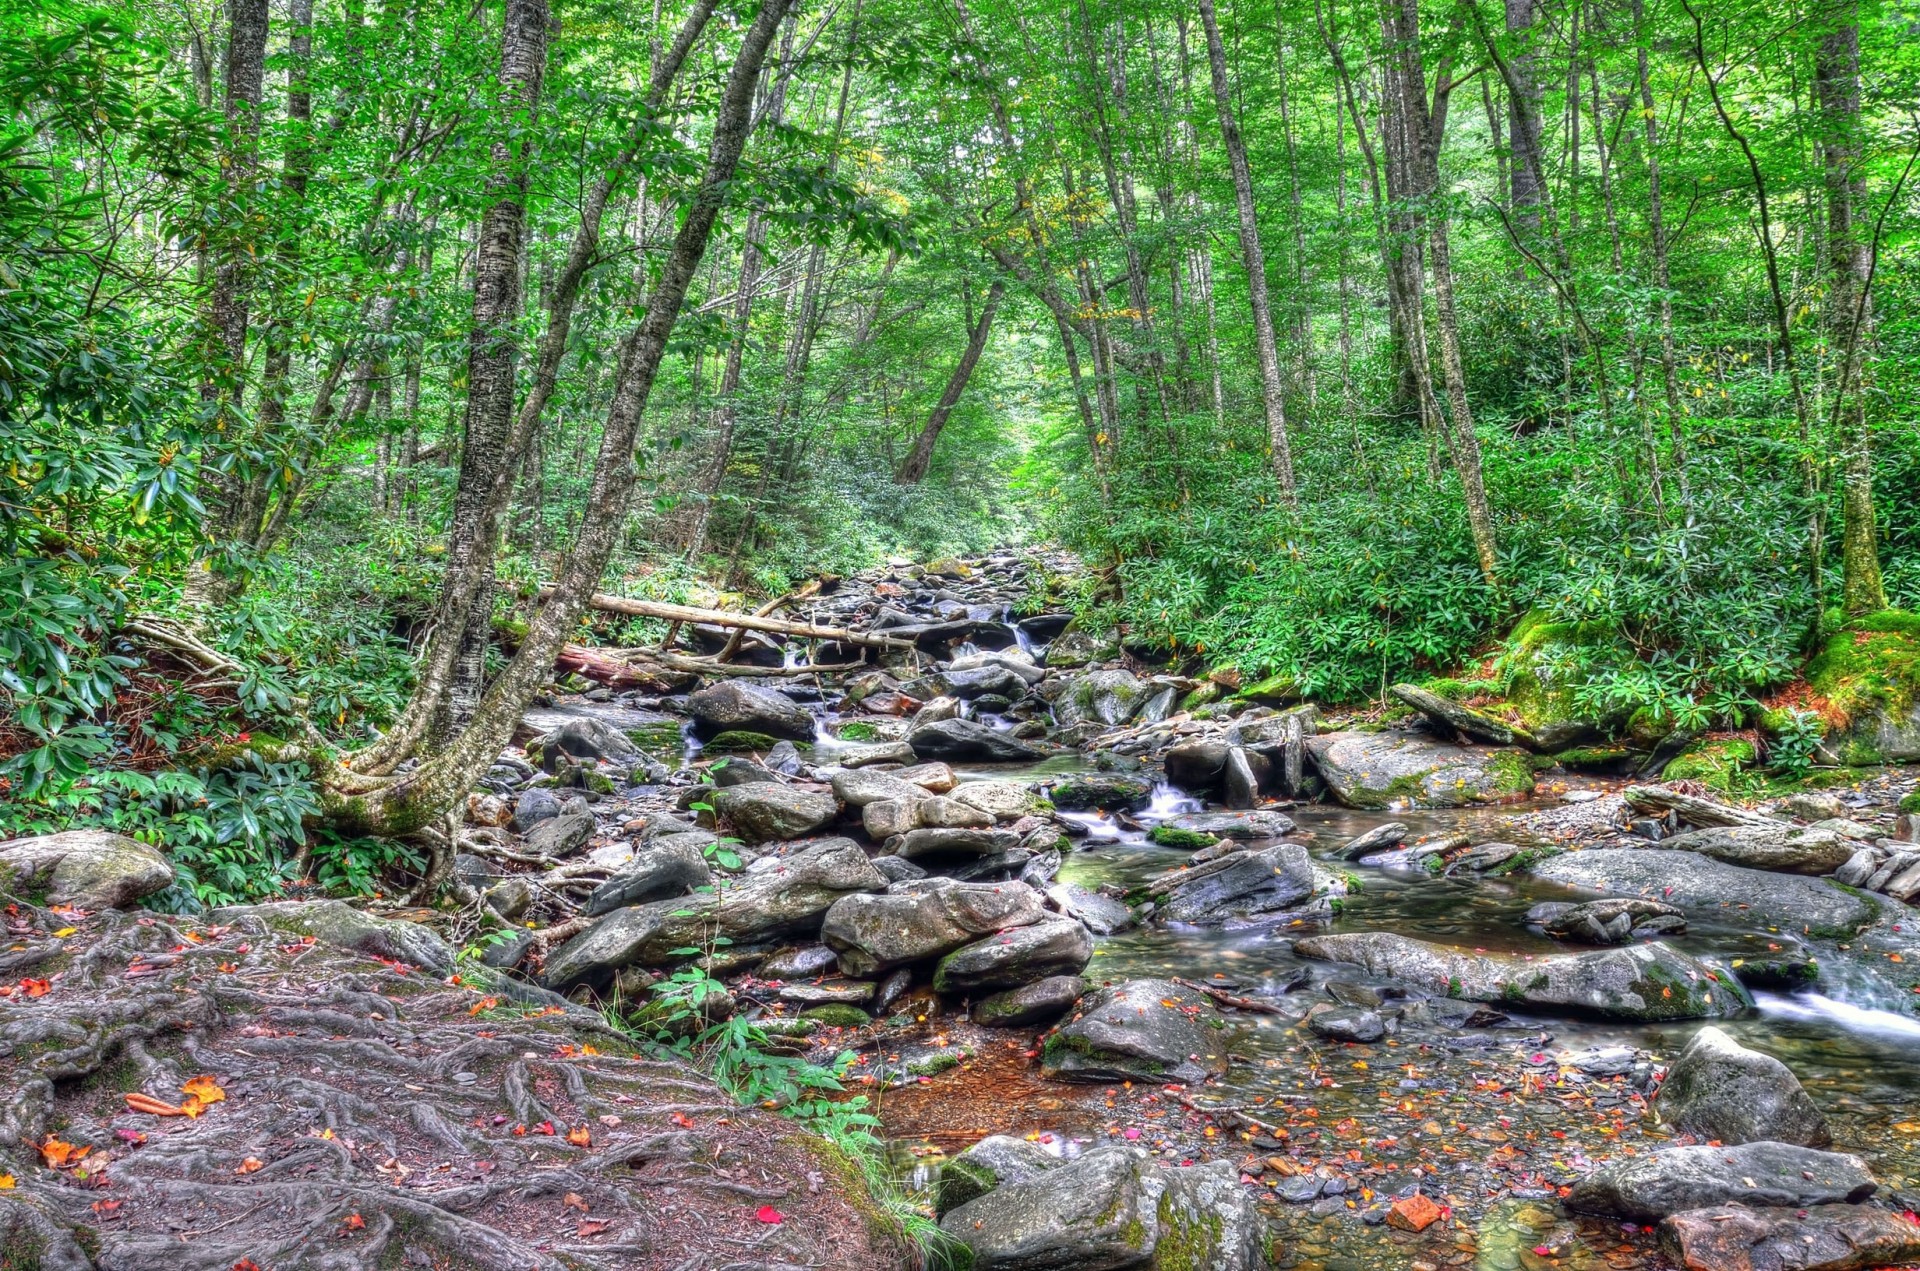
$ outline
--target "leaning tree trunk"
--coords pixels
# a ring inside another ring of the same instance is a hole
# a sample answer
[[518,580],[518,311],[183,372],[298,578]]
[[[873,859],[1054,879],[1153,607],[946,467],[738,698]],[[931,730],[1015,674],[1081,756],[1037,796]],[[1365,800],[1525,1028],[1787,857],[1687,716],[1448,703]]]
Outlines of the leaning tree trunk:
[[1831,285],[1828,301],[1831,342],[1839,356],[1834,411],[1842,457],[1843,606],[1854,617],[1888,606],[1878,557],[1872,487],[1872,455],[1862,381],[1872,319],[1870,294],[1873,248],[1863,230],[1861,211],[1866,185],[1861,171],[1859,42],[1856,7],[1848,2],[1843,20],[1821,41],[1816,62],[1816,86],[1821,112],[1821,147],[1828,208],[1828,248]]
[[896,473],[896,484],[916,485],[927,476],[937,439],[965,389],[983,352],[997,309],[1005,293],[1005,282],[997,278],[991,286],[962,357],[949,377],[941,396],[929,415],[911,451]]
[[1212,0],[1199,0],[1199,9],[1207,41],[1212,84],[1224,145],[1228,154],[1235,195],[1242,257],[1247,274],[1272,467],[1287,504],[1298,507],[1298,496],[1285,414],[1282,379],[1270,305],[1264,260],[1246,150],[1234,112],[1223,45]]
[[[410,832],[430,822],[461,798],[498,756],[526,707],[544,683],[590,601],[622,534],[638,475],[633,449],[644,409],[682,307],[730,189],[750,131],[754,89],[770,45],[793,0],[762,0],[725,83],[703,176],[690,201],[640,325],[622,341],[614,390],[581,523],[552,593],[533,618],[515,656],[488,689],[468,724],[415,770],[396,778],[373,779],[336,767],[326,773],[328,810],[338,823],[366,831],[389,834]],[[445,870],[447,861],[435,860],[429,875]]]

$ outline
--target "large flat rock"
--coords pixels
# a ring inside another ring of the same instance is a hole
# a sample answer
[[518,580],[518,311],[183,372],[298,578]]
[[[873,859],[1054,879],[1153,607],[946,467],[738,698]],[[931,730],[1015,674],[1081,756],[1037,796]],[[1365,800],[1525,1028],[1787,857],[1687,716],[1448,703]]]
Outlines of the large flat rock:
[[1656,849],[1599,848],[1552,857],[1531,867],[1532,876],[1597,894],[1640,897],[1673,905],[1694,914],[1734,925],[1776,928],[1818,936],[1845,938],[1873,921],[1878,911],[1875,902],[1823,880],[1744,868],[1687,851]]
[[1517,750],[1455,745],[1408,733],[1344,731],[1306,738],[1307,753],[1339,801],[1354,808],[1381,809],[1403,801],[1434,807],[1468,806],[1531,793],[1535,783],[1529,756]]

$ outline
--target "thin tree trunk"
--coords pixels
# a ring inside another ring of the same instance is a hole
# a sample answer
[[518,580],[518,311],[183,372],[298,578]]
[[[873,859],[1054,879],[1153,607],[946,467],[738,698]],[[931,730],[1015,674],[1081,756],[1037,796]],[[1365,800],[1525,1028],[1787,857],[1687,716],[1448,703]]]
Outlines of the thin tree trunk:
[[1631,0],[1636,44],[1636,75],[1642,116],[1648,184],[1648,226],[1659,327],[1663,388],[1668,411],[1670,453],[1668,466],[1675,476],[1684,512],[1690,505],[1683,400],[1680,392],[1674,336],[1668,236],[1665,228],[1659,152],[1659,126],[1651,85],[1647,44],[1650,36],[1645,27],[1644,0]]
[[898,485],[916,485],[927,476],[937,439],[965,389],[983,352],[994,318],[1005,292],[1005,282],[996,278],[991,286],[970,334],[963,356],[950,375],[941,395],[922,428],[912,450],[899,467],[895,479]]
[[1233,108],[1224,50],[1212,0],[1199,0],[1199,8],[1208,48],[1212,86],[1224,144],[1228,154],[1235,194],[1243,261],[1247,274],[1272,468],[1288,506],[1298,507],[1298,496],[1288,433],[1279,361],[1249,165]]

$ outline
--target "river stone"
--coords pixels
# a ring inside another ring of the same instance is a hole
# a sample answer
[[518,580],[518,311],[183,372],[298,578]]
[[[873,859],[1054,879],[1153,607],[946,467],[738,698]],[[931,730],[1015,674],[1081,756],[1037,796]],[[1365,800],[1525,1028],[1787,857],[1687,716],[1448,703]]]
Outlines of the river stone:
[[595,823],[593,815],[586,811],[568,811],[538,824],[524,838],[524,848],[528,853],[557,859],[577,853],[594,833]]
[[1303,846],[1287,843],[1264,849],[1230,852],[1194,866],[1174,870],[1156,879],[1150,890],[1162,901],[1156,916],[1177,922],[1198,923],[1243,919],[1289,910],[1312,896],[1317,882],[1312,863]]
[[1062,777],[1050,789],[1048,797],[1055,808],[1064,811],[1107,811],[1138,808],[1151,800],[1152,788],[1149,783],[1138,778],[1113,774],[1086,774]]
[[1743,868],[1694,853],[1653,848],[1597,848],[1560,855],[1531,866],[1528,872],[1534,877],[1591,892],[1639,897],[1675,905],[1698,917],[1708,917],[1735,925],[1771,927],[1838,938],[1851,936],[1877,916],[1876,903],[1821,880]]
[[1538,741],[1522,726],[1509,723],[1489,714],[1460,704],[1414,685],[1402,683],[1391,686],[1390,693],[1426,717],[1447,736],[1456,733],[1497,746],[1522,746],[1532,749],[1539,749]]
[[625,906],[683,894],[711,883],[712,875],[698,841],[688,835],[670,835],[637,849],[630,862],[599,886],[589,895],[586,906],[586,916],[597,916]]
[[997,651],[982,651],[954,658],[947,667],[950,673],[995,667],[1011,672],[1025,684],[1035,684],[1045,678],[1046,672],[1034,664],[1028,655],[1016,648]]
[[999,780],[977,780],[959,783],[951,793],[951,799],[986,813],[996,821],[1013,821],[1044,810],[1044,802],[1024,783]]
[[935,969],[932,984],[937,992],[952,994],[1017,988],[1050,976],[1077,975],[1091,959],[1093,947],[1091,934],[1076,919],[1048,916],[1033,924],[989,935],[943,957]]
[[1373,828],[1352,839],[1334,854],[1347,860],[1355,860],[1372,853],[1398,847],[1411,831],[1405,823],[1392,821]]
[[887,840],[887,846],[892,853],[908,860],[934,859],[985,858],[1008,852],[1019,845],[1018,837],[1009,831],[965,828],[919,828]]
[[856,769],[883,764],[893,765],[914,763],[917,757],[908,743],[903,739],[855,745],[839,751],[834,756],[839,766],[848,769]]
[[1221,800],[1228,809],[1242,810],[1254,808],[1259,801],[1263,777],[1270,765],[1264,757],[1252,754],[1240,746],[1230,747],[1223,775]]
[[1057,1019],[1074,1005],[1086,991],[1086,981],[1078,975],[1060,975],[1049,977],[1028,985],[994,994],[974,1004],[972,1011],[972,1021],[985,1026],[1011,1028],[1029,1027]]
[[754,844],[795,839],[827,825],[838,815],[839,805],[833,796],[780,784],[755,783],[715,791],[710,798],[715,812],[747,842]]
[[904,884],[883,894],[860,894],[841,898],[826,912],[821,939],[838,953],[841,970],[848,975],[870,977],[900,966],[944,955],[984,935],[1035,923],[1047,916],[1038,893],[1022,883],[958,883],[942,877]]
[[1639,1223],[1653,1223],[1673,1214],[1732,1202],[1752,1206],[1804,1207],[1842,1202],[1857,1205],[1878,1189],[1862,1158],[1781,1143],[1759,1142],[1729,1147],[1689,1146],[1668,1148],[1616,1161],[1576,1182],[1563,1202],[1575,1211],[1613,1216]]
[[940,1216],[1003,1185],[1020,1182],[1060,1165],[1063,1160],[1036,1143],[1006,1135],[990,1135],[940,1165],[935,1196],[936,1215]]
[[517,798],[510,827],[523,836],[537,825],[560,815],[561,807],[559,799],[548,788],[534,787],[522,791]]
[[1725,1205],[1673,1214],[1659,1224],[1659,1242],[1669,1258],[1689,1271],[1849,1271],[1920,1263],[1920,1224],[1878,1206],[1840,1204],[1795,1208]]
[[384,919],[370,915],[339,900],[322,900],[278,902],[219,908],[211,915],[215,923],[230,924],[244,918],[258,918],[274,930],[304,937],[311,936],[320,943],[394,961],[407,963],[444,975],[454,968],[454,952],[438,934],[423,925],[399,919]]
[[972,720],[954,718],[921,725],[909,734],[908,742],[922,760],[1000,762],[1026,762],[1041,759],[1043,752],[1019,740]]
[[828,838],[800,846],[791,856],[761,858],[757,872],[715,884],[715,891],[618,909],[556,950],[547,960],[545,985],[561,993],[581,984],[603,984],[622,966],[663,964],[676,959],[675,948],[701,947],[717,938],[729,939],[735,946],[814,935],[831,905],[848,893],[883,891],[887,882],[856,843],[844,838]]
[[1294,820],[1282,813],[1265,810],[1207,812],[1179,815],[1161,823],[1170,829],[1217,839],[1223,838],[1246,842],[1277,838],[1296,829]]
[[[1182,743],[1167,750],[1162,758],[1167,780],[1173,785],[1185,790],[1204,791],[1217,788],[1223,779],[1229,748],[1225,742],[1217,740],[1197,740]],[[1063,806],[1056,795],[1056,806]]]
[[1041,1050],[1042,1074],[1050,1079],[1105,1083],[1129,1080],[1194,1083],[1227,1071],[1225,1022],[1210,998],[1166,980],[1140,978],[1097,991],[1083,1001],[1074,1018],[1051,1035]]
[[1711,966],[1660,942],[1567,955],[1521,959],[1477,955],[1392,933],[1371,932],[1309,936],[1296,942],[1295,951],[1305,957],[1359,966],[1372,974],[1457,1000],[1577,1010],[1606,1017],[1643,1021],[1722,1017],[1741,1014],[1752,1005],[1750,997],[1729,971]]
[[970,701],[987,695],[1019,696],[1023,694],[1028,682],[1024,677],[1007,668],[995,664],[964,669],[951,669],[927,675],[903,684],[901,691],[910,697],[925,700],[940,696],[948,696]]
[[957,778],[950,766],[943,762],[927,762],[913,765],[893,771],[888,775],[916,786],[928,793],[941,794],[950,793],[958,783]]
[[1242,1188],[1233,1163],[1222,1161],[1185,1168],[1163,1167],[1138,1148],[1100,1148],[1018,1182],[1008,1182],[945,1215],[941,1228],[970,1248],[974,1271],[1172,1271],[1203,1267],[1209,1271],[1248,1271],[1269,1266],[1265,1252],[1265,1225]]
[[1062,913],[1078,919],[1096,935],[1110,935],[1130,927],[1133,921],[1132,912],[1123,901],[1069,882],[1053,884],[1046,892],[1048,900]]
[[[105,830],[70,830],[57,833],[16,839],[0,845],[0,887],[49,905],[70,905],[86,911],[133,907],[138,901],[167,888],[173,881],[173,869],[164,855],[151,845]],[[44,897],[30,895],[44,890]]]
[[1765,1140],[1818,1148],[1830,1147],[1833,1139],[1826,1119],[1789,1068],[1776,1058],[1744,1047],[1716,1026],[1702,1027],[1672,1064],[1653,1106],[1663,1122],[1677,1132],[1731,1145]]
[[716,787],[725,788],[758,783],[780,784],[780,776],[770,768],[738,756],[730,756],[719,760],[708,767],[706,772]]
[[995,818],[991,813],[957,799],[958,787],[954,797],[934,795],[927,795],[914,805],[918,827],[933,829],[986,829],[995,824]]
[[749,731],[799,741],[812,741],[816,735],[813,715],[782,692],[727,680],[699,691],[688,697],[687,711],[693,717],[696,734],[705,739],[727,731]]
[[823,944],[807,944],[780,949],[768,956],[754,970],[756,977],[763,980],[807,979],[823,975],[835,968],[839,959],[835,951]]
[[1308,1028],[1317,1035],[1331,1040],[1349,1043],[1372,1043],[1382,1039],[1386,1032],[1385,1021],[1377,1011],[1361,1006],[1320,1003],[1310,1009],[1305,1018]]
[[830,781],[834,796],[850,807],[864,808],[874,803],[884,801],[915,802],[928,794],[922,788],[888,773],[859,770],[837,772]]
[[1686,929],[1685,912],[1673,906],[1635,898],[1611,898],[1580,903],[1543,902],[1530,908],[1525,917],[1526,923],[1540,927],[1551,938],[1597,945],[1614,945],[1627,943],[1636,937],[1683,934]]
[[1531,793],[1535,785],[1530,759],[1522,752],[1452,744],[1402,733],[1335,732],[1306,739],[1307,750],[1338,801],[1355,808],[1381,809],[1403,800],[1435,807],[1459,807]]
[[588,717],[570,719],[536,743],[541,748],[543,766],[551,773],[557,753],[563,753],[577,760],[591,759],[616,768],[625,769],[646,761],[647,757],[622,730],[601,719]]
[[1129,721],[1151,693],[1150,687],[1126,670],[1104,669],[1086,672],[1073,678],[1054,704],[1054,713],[1060,724],[1066,727],[1087,723],[1116,727]]
[[1816,876],[1830,874],[1846,863],[1858,845],[1832,830],[1818,827],[1796,827],[1783,823],[1777,826],[1745,826],[1704,828],[1689,831],[1660,840],[1662,849],[1695,852],[1727,863],[1753,869]]

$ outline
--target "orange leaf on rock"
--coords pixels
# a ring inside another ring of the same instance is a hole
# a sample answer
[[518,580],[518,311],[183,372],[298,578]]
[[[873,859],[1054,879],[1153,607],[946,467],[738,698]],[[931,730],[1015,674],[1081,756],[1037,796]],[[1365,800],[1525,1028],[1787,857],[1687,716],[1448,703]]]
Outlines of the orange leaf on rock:
[[265,1163],[256,1157],[249,1156],[235,1169],[236,1174],[244,1175],[249,1174],[263,1168]]
[[13,1175],[9,1174],[0,1174],[0,1190],[11,1190],[16,1188],[17,1184]]
[[600,1234],[608,1228],[609,1223],[602,1220],[588,1220],[580,1223],[575,1234],[580,1237],[588,1237]]
[[28,998],[36,999],[45,996],[50,992],[51,986],[50,981],[45,979],[24,978],[20,981],[19,988]]
[[584,1214],[589,1211],[588,1203],[576,1192],[567,1192],[563,1198],[563,1207],[574,1208]]
[[249,1258],[244,1258],[234,1263],[231,1271],[262,1271],[256,1262]]
[[582,1125],[569,1130],[565,1137],[570,1144],[583,1147],[592,1147],[590,1132],[586,1126]]
[[91,1150],[83,1145],[79,1147],[50,1136],[36,1147],[49,1167],[60,1168],[83,1157]]
[[183,1093],[197,1100],[203,1105],[209,1105],[225,1100],[226,1094],[210,1075],[201,1075],[188,1080],[182,1087]]
[[139,1092],[133,1092],[122,1096],[131,1111],[157,1116],[177,1116],[186,1115],[184,1109],[178,1105],[171,1104]]
[[1387,1218],[1388,1225],[1410,1232],[1421,1232],[1441,1218],[1440,1207],[1426,1196],[1417,1193],[1413,1196],[1396,1200],[1390,1208]]
[[366,1226],[364,1218],[356,1212],[348,1215],[343,1221],[343,1225],[350,1230],[363,1230]]

